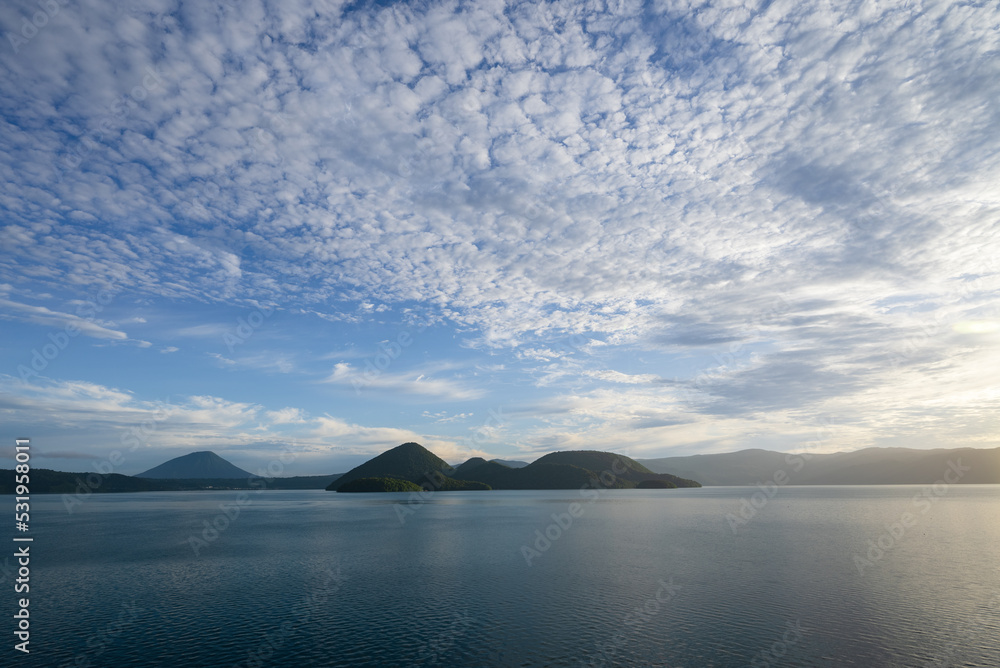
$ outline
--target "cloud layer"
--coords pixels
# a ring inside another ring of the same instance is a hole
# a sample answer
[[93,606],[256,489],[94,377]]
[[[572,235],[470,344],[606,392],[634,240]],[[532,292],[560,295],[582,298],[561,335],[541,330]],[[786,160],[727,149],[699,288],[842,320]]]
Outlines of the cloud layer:
[[[75,322],[71,305],[110,285],[129,303],[148,308],[149,327],[93,318],[78,323],[89,338],[129,341],[184,355],[187,341],[219,331],[217,320],[179,324],[173,337],[151,325],[187,309],[270,306],[286,318],[263,349],[216,351],[213,367],[287,375],[302,394],[319,382],[349,392],[364,367],[359,360],[300,349],[295,334],[317,320],[348,328],[388,322],[402,328],[419,313],[449,332],[427,358],[395,366],[365,383],[369,394],[438,401],[504,405],[527,421],[507,428],[506,445],[531,453],[553,445],[724,448],[789,445],[834,413],[844,426],[830,446],[995,444],[1000,274],[1000,13],[995,6],[915,1],[818,5],[777,2],[328,3],[71,3],[34,32],[23,27],[39,9],[31,2],[5,3],[0,18],[7,43],[0,54],[0,177],[4,181],[0,308],[6,319],[45,328]],[[347,334],[329,349],[369,349],[367,335]],[[495,356],[496,370],[472,369],[463,351]],[[306,433],[331,435],[356,418],[340,415]],[[413,432],[414,425],[384,417],[365,428]],[[14,390],[19,411],[37,410],[26,391]],[[226,421],[225,443],[247,436]]]

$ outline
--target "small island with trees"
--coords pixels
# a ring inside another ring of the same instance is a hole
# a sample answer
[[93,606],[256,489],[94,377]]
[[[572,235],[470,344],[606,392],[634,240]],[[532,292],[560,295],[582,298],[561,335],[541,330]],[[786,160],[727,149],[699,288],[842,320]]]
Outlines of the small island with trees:
[[550,453],[530,464],[517,468],[495,460],[489,461],[478,457],[470,459],[457,467],[453,467],[418,443],[409,442],[388,450],[339,477],[327,486],[327,491],[350,492],[441,491],[579,489],[585,487],[659,489],[702,486],[697,482],[669,474],[657,474],[631,458],[613,453],[596,451],[570,451]]

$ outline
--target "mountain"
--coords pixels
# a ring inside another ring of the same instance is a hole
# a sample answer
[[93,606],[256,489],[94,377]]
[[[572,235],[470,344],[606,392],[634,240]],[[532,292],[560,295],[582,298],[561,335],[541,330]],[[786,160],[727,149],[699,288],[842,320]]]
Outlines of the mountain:
[[455,478],[482,482],[496,489],[578,489],[584,486],[610,488],[632,488],[645,481],[656,481],[666,487],[698,487],[700,483],[671,475],[655,473],[630,458],[612,453],[596,451],[567,451],[548,454],[522,468],[513,469],[494,461],[486,462],[479,458],[473,458],[458,468],[454,474]]
[[392,479],[414,483],[434,490],[445,491],[488,488],[484,485],[469,485],[449,477],[457,470],[419,444],[408,442],[386,451],[349,471],[329,484],[326,490],[338,490],[355,480],[366,478]]
[[420,480],[430,474],[443,472],[448,473],[453,470],[451,466],[418,443],[408,442],[386,451],[349,471],[332,483],[328,489],[333,489],[353,480],[364,478],[391,478],[413,482]]
[[456,477],[463,480],[482,482],[495,489],[521,490],[554,489],[579,489],[586,486],[591,487],[600,485],[595,473],[576,466],[560,464],[539,464],[533,463],[523,468],[515,469],[490,461],[472,469],[455,473]]
[[201,479],[205,478],[228,479],[248,479],[256,476],[235,466],[221,457],[210,451],[199,451],[175,458],[135,476],[141,478],[168,479]]
[[709,486],[754,485],[774,480],[776,474],[788,481],[783,484],[810,485],[928,484],[944,479],[945,471],[954,471],[951,464],[962,467],[959,483],[982,484],[1000,484],[1000,448],[986,449],[967,448],[923,450],[904,448],[868,448],[857,451],[822,454],[793,454],[755,449],[731,453],[639,460],[650,469],[659,472],[697,479]]
[[487,460],[480,457],[474,457],[469,459],[457,467],[455,469],[454,474],[457,475],[463,473],[467,473],[480,466],[487,463]]
[[529,465],[530,463],[518,460],[513,460],[493,459],[489,461],[496,462],[511,468],[522,468]]
[[381,454],[353,469],[330,484],[328,490],[346,491],[397,488],[393,482],[366,480],[364,484],[352,485],[353,481],[363,479],[386,479],[411,482],[433,490],[472,489],[507,489],[511,490],[605,488],[635,488],[640,482],[653,481],[661,487],[698,487],[699,483],[671,475],[655,473],[627,457],[596,451],[577,451],[552,453],[520,468],[512,468],[502,463],[474,456],[457,467],[452,467],[425,448],[415,443],[405,443]]
[[719,486],[753,484],[770,478],[775,471],[785,466],[785,453],[754,449],[722,454],[685,456],[638,460],[639,463],[658,473],[666,473],[698,480],[705,485]]
[[641,482],[654,480],[671,484],[676,487],[701,487],[700,483],[694,480],[666,473],[656,473],[640,463],[626,456],[613,453],[597,451],[562,451],[548,454],[538,459],[534,464],[566,464],[580,467],[596,472],[610,472],[625,487],[634,487]]

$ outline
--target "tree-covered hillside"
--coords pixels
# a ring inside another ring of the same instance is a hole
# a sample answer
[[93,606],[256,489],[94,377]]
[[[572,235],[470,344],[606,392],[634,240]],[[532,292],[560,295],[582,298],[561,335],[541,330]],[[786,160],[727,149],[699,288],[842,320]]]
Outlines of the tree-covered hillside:
[[378,477],[380,478],[360,478],[352,480],[339,486],[337,490],[339,492],[351,493],[388,492],[418,492],[422,490],[421,486],[409,481],[392,478]]
[[342,485],[358,478],[394,478],[422,484],[429,474],[438,473],[449,475],[453,470],[451,466],[418,443],[408,442],[384,452],[349,471],[329,485],[327,490],[336,490]]
[[626,456],[614,453],[598,451],[562,451],[548,454],[538,459],[531,465],[544,464],[563,464],[581,467],[598,474],[605,481],[614,478],[618,486],[628,488],[635,487],[640,481],[655,480],[668,482],[677,487],[701,487],[699,482],[669,474],[661,474],[655,473],[642,464]]

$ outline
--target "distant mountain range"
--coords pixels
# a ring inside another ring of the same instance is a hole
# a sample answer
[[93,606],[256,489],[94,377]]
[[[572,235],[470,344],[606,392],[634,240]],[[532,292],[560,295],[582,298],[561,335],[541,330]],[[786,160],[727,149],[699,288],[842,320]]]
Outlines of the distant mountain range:
[[507,466],[511,468],[522,468],[529,465],[529,462],[516,460],[493,459],[489,460]]
[[638,460],[654,471],[696,479],[706,485],[719,486],[754,485],[771,480],[782,470],[787,477],[786,484],[797,485],[927,484],[940,480],[953,463],[966,468],[958,482],[965,484],[1000,484],[1000,448],[986,449],[969,448],[922,450],[903,448],[868,448],[856,451],[827,454],[800,455],[753,449],[731,453]]
[[[198,452],[176,458],[136,476],[31,469],[31,491],[35,493],[86,494],[92,492],[176,491],[214,489],[334,489],[355,479],[354,489],[370,491],[385,488],[413,489],[393,482],[373,482],[369,479],[402,480],[415,485],[426,485],[430,474],[431,489],[571,489],[599,483],[602,471],[615,472],[614,482],[605,474],[606,486],[631,487],[696,486],[700,483],[715,486],[756,485],[781,477],[789,485],[929,484],[942,479],[946,471],[960,469],[959,483],[1000,484],[1000,448],[919,450],[903,448],[870,448],[853,452],[816,455],[797,455],[757,449],[721,454],[636,460],[606,452],[578,451],[550,453],[529,464],[504,460],[473,458],[454,468],[415,442],[391,449],[345,474],[262,479],[237,467],[212,452]],[[13,471],[0,469],[0,494],[14,494]]]
[[[584,487],[629,488],[640,486],[664,488],[681,487],[699,487],[699,483],[668,474],[657,474],[630,458],[611,453],[592,451],[573,451],[552,453],[520,468],[513,468],[495,460],[491,461],[475,457],[454,468],[419,444],[410,442],[389,450],[353,469],[330,484],[326,489],[340,491],[399,491],[401,482],[409,482],[430,490],[441,491],[479,489],[579,489]],[[365,480],[363,485],[354,484],[359,480]]]

